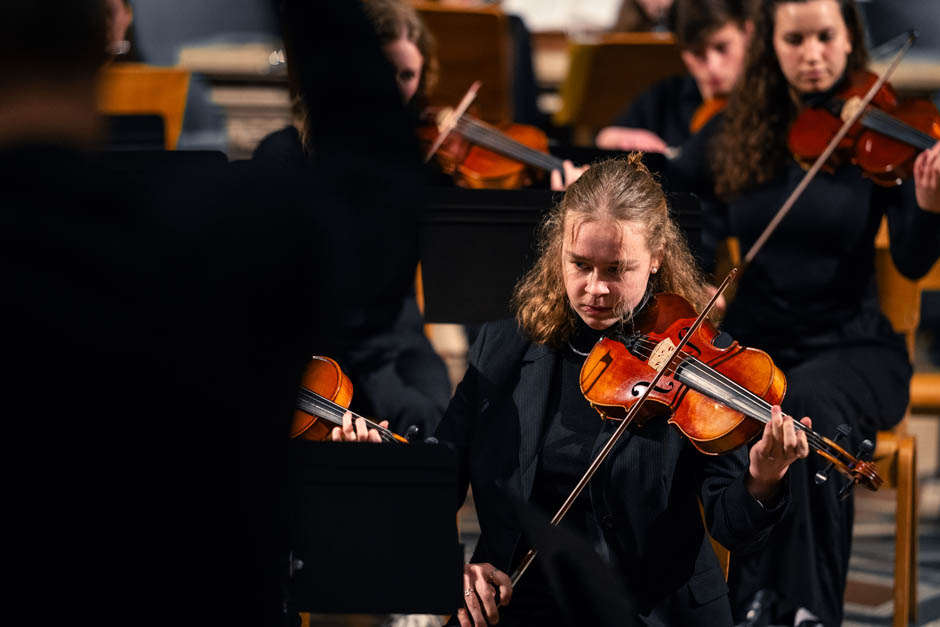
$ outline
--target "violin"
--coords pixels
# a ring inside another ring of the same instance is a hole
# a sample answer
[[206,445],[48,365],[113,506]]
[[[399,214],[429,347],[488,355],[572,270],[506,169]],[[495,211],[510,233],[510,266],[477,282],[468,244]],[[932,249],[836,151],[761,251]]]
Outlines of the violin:
[[[291,438],[301,438],[316,441],[325,441],[330,439],[332,427],[342,427],[342,419],[353,396],[353,385],[334,359],[322,356],[313,356],[307,366],[301,379],[290,434]],[[383,442],[408,443],[407,439],[369,419],[363,417],[369,429],[375,429]],[[353,413],[353,420],[362,417]]]
[[[925,100],[900,100],[894,90],[886,82],[875,94],[871,103],[837,146],[835,163],[848,162],[857,164],[870,179],[882,186],[898,185],[912,174],[914,160],[920,152],[933,146],[940,137],[940,113],[932,102]],[[798,162],[805,165],[819,157],[845,121],[857,111],[862,98],[878,79],[876,75],[866,71],[853,74],[846,87],[820,106],[805,108],[789,128],[788,147]]]
[[690,121],[689,128],[690,132],[694,134],[699,132],[715,115],[723,110],[727,103],[727,98],[723,97],[712,97],[704,100],[696,109]]
[[[707,320],[693,331],[680,355],[674,349],[691,329],[697,314],[687,300],[675,294],[661,293],[634,320],[635,334],[622,342],[609,338],[600,340],[586,358],[579,377],[582,393],[603,418],[621,420],[649,386],[655,373],[667,363],[664,373],[650,393],[635,419],[638,425],[654,416],[669,415],[669,421],[702,453],[713,455],[726,453],[755,439],[771,419],[771,406],[781,403],[786,391],[786,377],[765,352],[733,342],[724,349],[712,344],[719,331]],[[844,492],[857,482],[875,491],[883,484],[873,462],[857,458],[874,448],[869,441],[855,457],[832,440],[821,435],[795,420],[794,427],[805,432],[810,447],[850,480]],[[821,484],[829,472],[828,468],[816,478]]]
[[[548,137],[537,127],[519,124],[506,124],[496,128],[464,112],[458,118],[452,133],[444,140],[436,154],[443,171],[454,176],[459,186],[477,189],[513,189],[526,186],[547,171],[558,170],[564,172],[562,160],[548,153]],[[419,137],[428,144],[432,144],[438,137],[442,121],[451,113],[450,109],[442,109],[437,113],[435,123],[419,129]]]

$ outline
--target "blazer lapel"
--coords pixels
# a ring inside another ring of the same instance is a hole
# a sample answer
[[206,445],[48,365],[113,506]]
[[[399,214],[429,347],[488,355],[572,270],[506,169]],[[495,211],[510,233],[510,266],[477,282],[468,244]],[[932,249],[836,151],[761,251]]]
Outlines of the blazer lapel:
[[543,345],[533,343],[523,357],[519,383],[514,394],[514,400],[519,413],[520,440],[519,463],[521,484],[520,493],[527,502],[530,496],[537,468],[538,450],[546,415],[550,389],[557,361],[557,353]]

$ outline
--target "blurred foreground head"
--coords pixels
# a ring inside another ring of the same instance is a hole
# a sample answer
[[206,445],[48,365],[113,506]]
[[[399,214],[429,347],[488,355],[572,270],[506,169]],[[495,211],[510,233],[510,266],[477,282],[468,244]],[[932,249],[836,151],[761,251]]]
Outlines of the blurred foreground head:
[[108,58],[104,0],[15,0],[0,3],[0,146],[35,143],[89,146],[94,142],[99,130],[99,123],[96,112],[97,73]]
[[39,1],[16,1],[0,3],[0,86],[7,89],[16,84],[47,80],[93,80],[98,70],[108,57],[104,0],[43,0]]

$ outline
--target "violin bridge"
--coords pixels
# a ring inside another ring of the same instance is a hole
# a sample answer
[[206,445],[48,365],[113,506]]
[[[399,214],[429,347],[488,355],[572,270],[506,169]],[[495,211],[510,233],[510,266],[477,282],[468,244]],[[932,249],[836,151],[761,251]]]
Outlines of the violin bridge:
[[648,365],[652,368],[657,371],[671,358],[675,351],[676,347],[674,343],[668,338],[664,338],[653,350],[648,361]]
[[841,112],[841,118],[843,122],[846,122],[854,116],[859,109],[863,99],[857,96],[853,96],[846,101],[843,106]]

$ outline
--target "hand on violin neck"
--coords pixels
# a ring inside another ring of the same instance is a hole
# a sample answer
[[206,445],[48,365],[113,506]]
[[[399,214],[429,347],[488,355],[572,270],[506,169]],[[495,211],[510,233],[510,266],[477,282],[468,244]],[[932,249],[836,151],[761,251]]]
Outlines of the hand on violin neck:
[[935,213],[940,213],[940,142],[936,142],[934,146],[922,152],[915,161],[914,168],[915,193],[918,206],[923,210]]
[[[760,500],[775,497],[781,480],[792,462],[798,459],[807,457],[809,448],[805,432],[793,426],[793,419],[788,416],[784,416],[779,406],[773,406],[771,413],[771,419],[765,426],[762,438],[750,449],[750,461],[746,486],[749,492],[755,498]],[[804,418],[799,422],[811,429],[812,421],[808,418]]]
[[588,169],[590,165],[576,166],[569,160],[563,160],[564,176],[562,179],[562,172],[558,170],[551,171],[550,176],[550,186],[553,191],[564,191]]
[[[333,427],[331,434],[332,441],[355,442],[373,442],[377,443],[381,442],[381,437],[378,431],[367,427],[366,420],[359,416],[354,422],[351,413],[348,411],[343,414],[343,427]],[[388,421],[382,421],[379,425],[384,428],[388,428]]]

